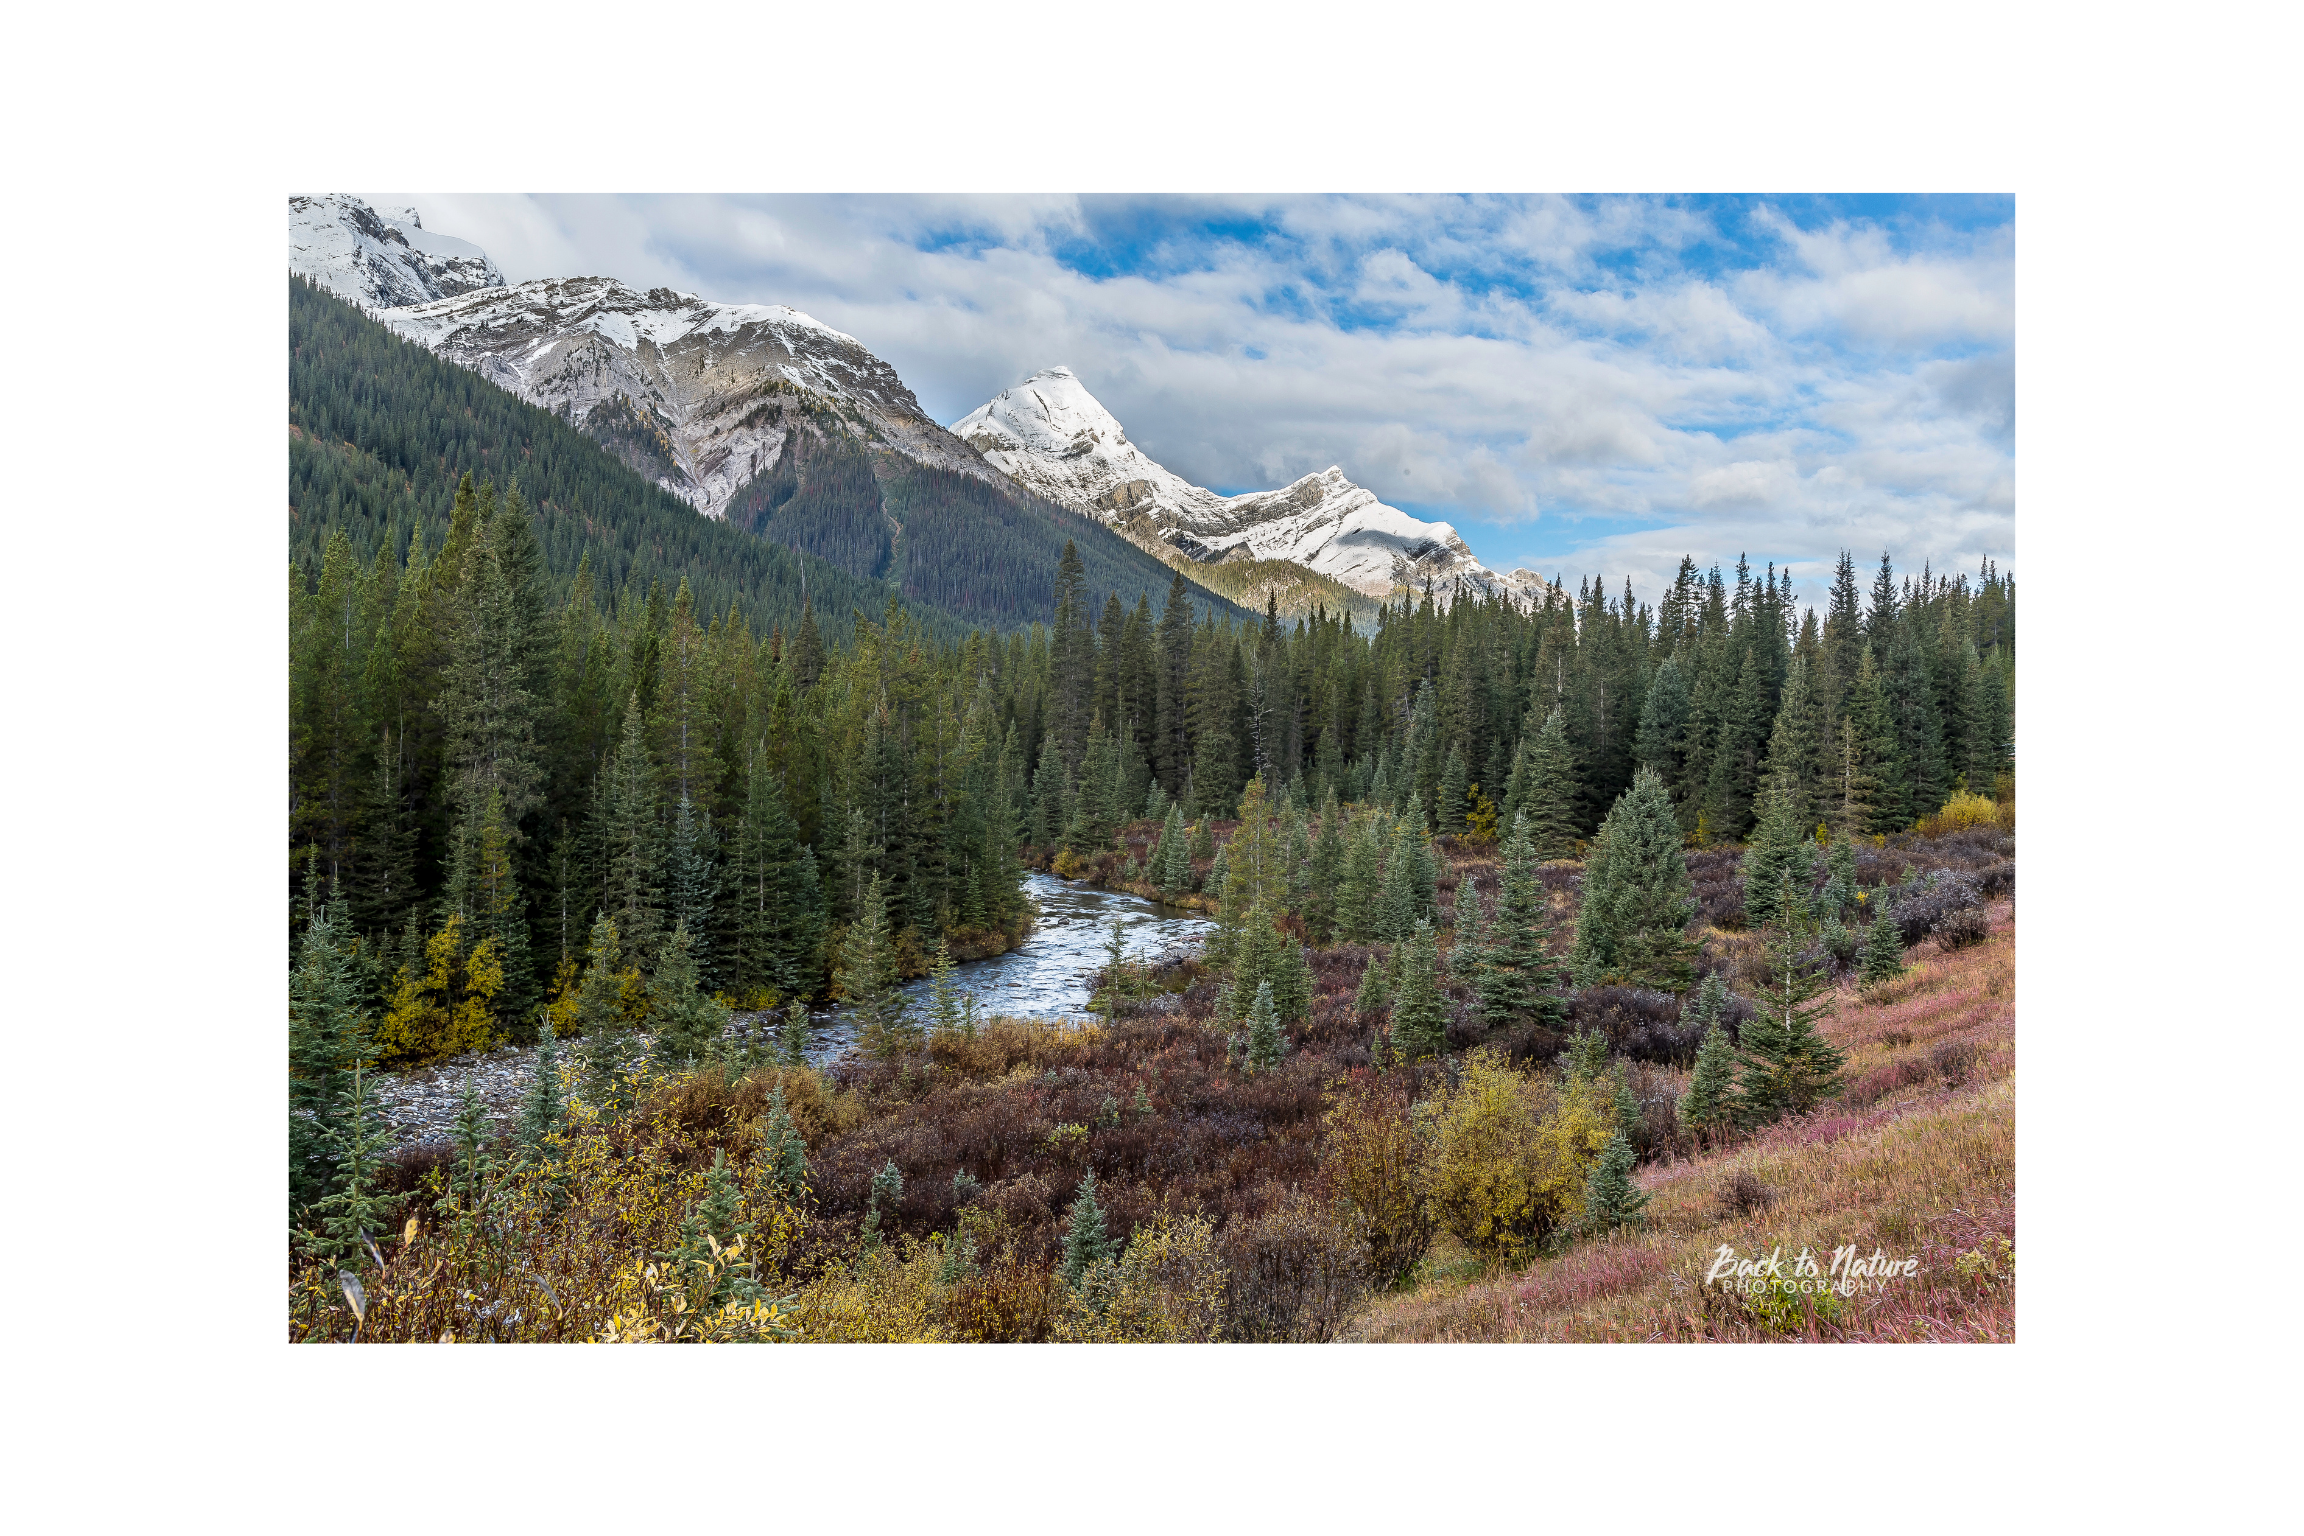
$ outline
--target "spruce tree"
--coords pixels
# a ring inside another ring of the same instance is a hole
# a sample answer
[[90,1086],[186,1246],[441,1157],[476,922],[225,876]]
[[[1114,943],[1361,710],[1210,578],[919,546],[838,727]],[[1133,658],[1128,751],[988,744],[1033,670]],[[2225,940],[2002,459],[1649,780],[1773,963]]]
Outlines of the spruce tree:
[[293,1217],[335,1190],[341,1184],[331,1137],[352,1076],[368,1053],[366,1020],[358,1005],[359,986],[347,935],[340,932],[334,908],[319,906],[304,930],[290,996],[290,1082],[289,1086],[290,1210]]
[[1168,807],[1152,872],[1152,882],[1165,897],[1190,890],[1193,870],[1189,835],[1179,805]]
[[1858,966],[1861,985],[1868,987],[1900,976],[1904,969],[1904,947],[1900,930],[1883,899],[1867,931]]
[[1363,813],[1350,837],[1337,889],[1335,931],[1339,938],[1362,944],[1377,936],[1380,908],[1382,847],[1376,815]]
[[675,1065],[689,1065],[719,1050],[728,1025],[729,1011],[700,987],[685,922],[675,926],[655,975],[649,981],[649,1022],[654,1035],[654,1052],[658,1059]]
[[783,1087],[780,1081],[773,1090],[759,1129],[760,1146],[756,1155],[770,1185],[788,1199],[796,1201],[805,1196],[808,1170],[805,1144],[789,1114]]
[[1606,1072],[1610,1054],[1607,1038],[1601,1031],[1594,1029],[1570,1035],[1563,1056],[1564,1069],[1568,1081],[1574,1085],[1595,1082]]
[[1716,1138],[1735,1123],[1734,1088],[1735,1062],[1734,1049],[1725,1030],[1716,1021],[1708,1028],[1697,1053],[1689,1088],[1677,1102],[1677,1118],[1684,1129],[1706,1139]]
[[796,998],[785,1008],[778,1034],[779,1055],[785,1066],[798,1068],[807,1066],[807,1051],[810,1041],[810,1017],[805,1000]]
[[884,1211],[895,1211],[902,1197],[903,1183],[901,1172],[891,1157],[870,1182],[867,1213],[862,1229],[868,1245],[877,1247],[881,1240],[880,1229]]
[[485,1180],[493,1170],[493,1159],[489,1153],[490,1125],[484,1104],[477,1092],[475,1080],[468,1070],[465,1080],[452,1135],[456,1155],[454,1184],[467,1211],[477,1206]]
[[1744,903],[1747,924],[1755,928],[1799,920],[1805,913],[1813,871],[1814,847],[1796,793],[1770,790],[1771,800],[1743,859]]
[[1637,1140],[1643,1128],[1643,1115],[1640,1103],[1630,1086],[1627,1065],[1620,1059],[1616,1064],[1612,1097],[1618,1129],[1625,1138]]
[[1833,1009],[1820,968],[1805,960],[1799,935],[1779,929],[1766,949],[1767,977],[1757,996],[1758,1011],[1740,1030],[1737,1118],[1746,1125],[1765,1125],[1787,1114],[1801,1113],[1840,1091],[1845,1054],[1825,1040],[1813,1026]]
[[930,1029],[935,1036],[955,1036],[961,1031],[962,1009],[959,989],[953,978],[956,967],[951,955],[948,941],[941,939],[928,967]]
[[335,1164],[335,1189],[310,1207],[318,1228],[305,1234],[307,1248],[326,1264],[366,1269],[365,1240],[388,1231],[406,1197],[384,1194],[379,1188],[382,1161],[390,1146],[390,1134],[377,1114],[363,1066],[356,1064],[325,1138],[328,1154]]
[[563,1127],[565,1113],[556,1036],[548,1014],[542,1022],[532,1084],[524,1097],[515,1137],[524,1162],[542,1162],[548,1153],[547,1140]]
[[1304,909],[1309,932],[1316,943],[1332,943],[1339,932],[1339,888],[1349,855],[1341,808],[1335,788],[1329,787],[1320,812],[1320,831],[1312,846],[1308,875],[1308,891]]
[[1527,834],[1540,860],[1570,857],[1578,826],[1575,810],[1580,786],[1562,707],[1555,704],[1538,727],[1532,710],[1507,788],[1501,817],[1506,824],[1515,823],[1524,811],[1529,818]]
[[1354,1009],[1357,1014],[1368,1015],[1382,1012],[1389,1006],[1391,994],[1388,976],[1388,967],[1383,958],[1371,953],[1364,967],[1361,981],[1355,995]]
[[1405,940],[1424,913],[1420,911],[1417,896],[1416,844],[1420,833],[1413,818],[1403,817],[1394,824],[1393,835],[1385,860],[1371,925],[1375,937],[1394,945]]
[[1094,1170],[1090,1169],[1086,1174],[1068,1211],[1066,1233],[1058,1271],[1068,1286],[1078,1289],[1089,1270],[1113,1258],[1113,1243],[1107,1232],[1105,1212],[1097,1200]]
[[1447,1011],[1437,987],[1434,936],[1428,924],[1420,922],[1399,948],[1400,979],[1392,1012],[1392,1035],[1397,1046],[1410,1061],[1423,1056],[1444,1056],[1447,1051]]
[[1805,831],[1816,823],[1818,802],[1827,774],[1822,703],[1812,685],[1805,657],[1792,657],[1768,747],[1763,779],[1763,799],[1782,809],[1793,824]]
[[889,1062],[915,1045],[908,1000],[899,988],[895,944],[888,927],[887,902],[880,876],[871,877],[860,911],[844,942],[842,983],[859,1043],[867,1053]]
[[1620,1130],[1610,1138],[1588,1178],[1584,1192],[1586,1225],[1593,1231],[1602,1232],[1637,1223],[1649,1197],[1639,1189],[1633,1178],[1634,1154],[1626,1135]]
[[1503,849],[1504,865],[1495,916],[1485,936],[1484,953],[1475,980],[1484,1024],[1491,1029],[1533,1022],[1558,1029],[1565,1013],[1560,991],[1565,979],[1563,968],[1550,951],[1549,899],[1538,871],[1538,859],[1528,832],[1529,817],[1525,811],[1515,818]]
[[1465,832],[1466,796],[1469,774],[1460,748],[1452,744],[1446,758],[1437,794],[1437,828],[1441,835],[1460,836]]
[[1266,981],[1259,983],[1250,1011],[1247,1050],[1247,1065],[1251,1072],[1269,1070],[1278,1065],[1285,1050],[1285,1042],[1280,1030],[1271,983]]
[[1581,985],[1610,980],[1679,992],[1687,986],[1694,948],[1684,933],[1697,910],[1678,825],[1660,777],[1644,767],[1604,820],[1585,865],[1583,897],[1572,964]]

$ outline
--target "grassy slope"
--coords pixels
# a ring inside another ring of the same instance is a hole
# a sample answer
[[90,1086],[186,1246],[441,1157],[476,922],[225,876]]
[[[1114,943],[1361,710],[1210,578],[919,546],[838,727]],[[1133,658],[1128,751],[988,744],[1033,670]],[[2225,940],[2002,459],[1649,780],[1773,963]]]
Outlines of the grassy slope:
[[[1799,1330],[1819,1338],[1885,1341],[2013,1340],[2014,1279],[1958,1275],[1958,1257],[2014,1234],[2014,920],[2010,903],[1995,904],[1989,940],[1948,956],[1927,943],[1913,950],[1914,970],[1868,999],[1845,987],[1824,1032],[1849,1053],[1844,1100],[1736,1147],[1642,1170],[1640,1182],[1651,1196],[1645,1231],[1575,1248],[1516,1273],[1436,1279],[1411,1292],[1378,1299],[1355,1321],[1353,1336],[1371,1340],[1428,1341],[1755,1339],[1768,1336],[1740,1308],[1700,1284],[1717,1247],[1728,1243],[1742,1255],[1806,1246],[1822,1257],[1844,1243],[1920,1259],[1919,1271],[1851,1300],[1839,1322]],[[1724,1185],[1743,1170],[1775,1192],[1772,1206],[1743,1215],[1725,1203]]]

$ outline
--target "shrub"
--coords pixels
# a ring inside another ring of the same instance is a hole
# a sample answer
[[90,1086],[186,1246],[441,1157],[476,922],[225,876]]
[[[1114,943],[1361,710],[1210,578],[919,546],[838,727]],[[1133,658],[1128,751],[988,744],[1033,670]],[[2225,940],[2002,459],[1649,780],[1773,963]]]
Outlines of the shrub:
[[1925,837],[1936,837],[1977,827],[1989,827],[2001,830],[2013,830],[2013,801],[2004,808],[1989,796],[1957,790],[1941,809],[1915,823],[1914,831]]
[[1438,1107],[1432,1201],[1439,1223],[1479,1256],[1493,1260],[1519,1254],[1583,1214],[1583,1190],[1590,1168],[1617,1128],[1613,1084],[1603,1077],[1574,1082],[1562,1088],[1521,1076],[1490,1048],[1467,1056],[1461,1083]]
[[1978,1062],[1981,1052],[1973,1042],[1956,1040],[1942,1043],[1932,1053],[1931,1064],[1950,1086],[1957,1087],[1963,1084]]
[[1055,1325],[1058,1339],[1085,1342],[1214,1342],[1225,1320],[1228,1271],[1219,1255],[1210,1223],[1202,1217],[1163,1218],[1138,1226],[1110,1276],[1101,1309],[1083,1305],[1077,1291]]
[[1902,942],[1907,948],[1927,936],[1940,920],[1954,912],[1982,905],[1983,897],[1974,878],[1947,870],[1939,869],[1910,881],[1891,891],[1880,892],[1876,899],[1895,922]]
[[1402,1076],[1380,1077],[1362,1070],[1333,1085],[1321,1146],[1321,1169],[1329,1194],[1346,1204],[1369,1251],[1371,1276],[1376,1285],[1389,1287],[1406,1279],[1427,1252],[1436,1227],[1429,1200],[1433,1140],[1430,1127],[1411,1116]]
[[1333,1209],[1301,1191],[1291,1190],[1259,1217],[1236,1218],[1225,1227],[1220,1250],[1227,1276],[1225,1315],[1227,1336],[1238,1341],[1323,1342],[1333,1337],[1368,1290],[1369,1254],[1367,1245]]
[[1987,937],[1989,925],[1985,914],[1980,908],[1962,908],[1949,913],[1936,921],[1930,931],[1941,949],[1949,952],[1981,942]]
[[1979,892],[1988,898],[1996,899],[2013,894],[2015,862],[2012,858],[2000,858],[1978,870],[1974,876]]
[[1722,1182],[1717,1198],[1717,1208],[1723,1219],[1749,1217],[1766,1211],[1776,1202],[1776,1192],[1748,1170],[1738,1169]]

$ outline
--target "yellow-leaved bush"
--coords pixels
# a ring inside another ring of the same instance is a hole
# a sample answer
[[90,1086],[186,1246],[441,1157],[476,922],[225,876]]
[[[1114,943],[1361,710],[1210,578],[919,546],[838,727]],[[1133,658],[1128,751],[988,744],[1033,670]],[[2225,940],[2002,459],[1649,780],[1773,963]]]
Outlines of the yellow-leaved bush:
[[394,976],[386,1012],[376,1031],[375,1043],[380,1061],[386,1065],[410,1064],[493,1047],[500,1035],[492,1005],[504,982],[502,961],[493,938],[484,938],[464,952],[462,915],[452,913],[443,928],[426,942],[424,971],[418,975],[403,965]]
[[1214,1342],[1219,1336],[1224,1318],[1226,1270],[1218,1254],[1213,1227],[1204,1217],[1163,1215],[1136,1227],[1119,1261],[1103,1273],[1091,1272],[1076,1291],[1056,1281],[1063,1294],[1054,1334],[1060,1340],[1080,1342]]
[[1585,1180],[1615,1128],[1612,1095],[1598,1082],[1560,1085],[1545,1077],[1521,1074],[1493,1049],[1483,1048],[1466,1057],[1460,1084],[1445,1097],[1419,1107],[1430,1116],[1436,1147],[1431,1177],[1431,1206],[1440,1224],[1482,1258],[1497,1259],[1518,1255],[1582,1214]]

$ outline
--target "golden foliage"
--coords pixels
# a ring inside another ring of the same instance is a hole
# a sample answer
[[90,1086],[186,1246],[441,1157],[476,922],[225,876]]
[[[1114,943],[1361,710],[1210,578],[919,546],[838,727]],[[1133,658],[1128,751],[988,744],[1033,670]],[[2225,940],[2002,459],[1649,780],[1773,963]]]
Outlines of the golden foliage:
[[1206,1218],[1163,1215],[1136,1228],[1118,1264],[1102,1275],[1092,1273],[1077,1291],[1062,1287],[1065,1303],[1056,1320],[1056,1338],[1074,1342],[1215,1342],[1223,1323],[1226,1271],[1217,1251],[1213,1227]]
[[1935,837],[1979,826],[1992,826],[2012,833],[2014,829],[2014,804],[2012,799],[2004,803],[1962,788],[1956,790],[1941,809],[1915,822],[1914,830],[1923,836]]
[[1401,1094],[1382,1077],[1362,1072],[1332,1085],[1321,1147],[1322,1171],[1330,1190],[1350,1207],[1370,1251],[1371,1271],[1380,1284],[1394,1284],[1412,1271],[1430,1246],[1436,1225],[1429,1201],[1434,1143],[1430,1121],[1413,1119]]
[[380,1061],[387,1066],[419,1063],[440,1057],[490,1049],[499,1039],[492,1002],[504,984],[502,961],[493,938],[483,938],[465,954],[461,914],[452,914],[441,930],[426,942],[424,973],[416,975],[403,965],[394,977],[384,1018],[378,1027],[375,1042]]
[[1482,1258],[1497,1259],[1519,1253],[1582,1214],[1583,1184],[1614,1128],[1613,1100],[1598,1082],[1562,1087],[1518,1073],[1495,1051],[1483,1048],[1467,1057],[1461,1084],[1432,1110],[1438,1147],[1432,1175],[1432,1206],[1439,1223]]

